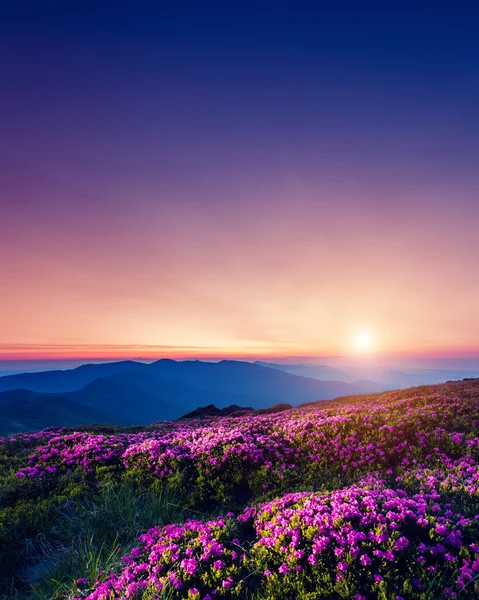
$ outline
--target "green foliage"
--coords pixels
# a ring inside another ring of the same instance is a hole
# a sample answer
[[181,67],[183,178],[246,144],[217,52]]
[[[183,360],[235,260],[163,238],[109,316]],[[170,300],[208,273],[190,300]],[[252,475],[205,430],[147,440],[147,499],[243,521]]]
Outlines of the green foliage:
[[71,587],[72,581],[85,577],[92,585],[101,570],[110,570],[119,565],[121,556],[127,553],[141,532],[157,524],[182,521],[184,509],[172,500],[165,490],[157,486],[143,489],[131,482],[123,482],[117,485],[109,481],[94,486],[76,473],[60,477],[54,484],[45,480],[19,479],[10,474],[2,480],[2,506],[0,510],[0,589],[9,590],[5,598],[36,598],[44,600],[55,597]]
[[[94,467],[91,472],[75,469],[68,473],[64,470],[51,476],[18,478],[15,473],[27,466],[28,457],[35,451],[36,442],[21,440],[0,444],[0,600],[52,600],[81,594],[74,581],[85,578],[90,588],[105,574],[121,569],[121,558],[134,547],[139,534],[157,525],[182,522],[188,517],[203,520],[296,491],[332,491],[357,482],[364,475],[377,469],[392,487],[399,485],[410,494],[420,493],[428,476],[404,469],[403,458],[407,449],[409,464],[422,463],[439,470],[443,468],[443,455],[453,459],[460,457],[464,448],[440,431],[464,433],[464,442],[476,439],[479,433],[479,419],[469,414],[477,408],[477,384],[471,385],[463,404],[471,409],[443,414],[425,411],[438,395],[438,387],[416,388],[407,412],[400,401],[411,397],[411,390],[341,400],[321,405],[325,415],[347,417],[334,423],[334,436],[329,426],[324,428],[324,449],[334,443],[340,448],[351,446],[348,460],[333,460],[324,451],[311,460],[295,461],[295,468],[267,467],[264,462],[254,462],[234,453],[228,454],[228,442],[213,448],[207,457],[216,461],[182,462],[173,457],[167,466],[171,469],[167,476],[157,477],[147,462],[132,459],[130,468],[123,468],[119,462]],[[293,571],[285,575],[278,573],[279,561],[271,576],[264,582],[263,571],[271,565],[271,550],[259,549],[252,553],[248,568],[248,584],[237,589],[238,597],[247,600],[351,598],[352,590],[360,590],[364,573],[359,569],[353,570],[339,582],[326,567],[334,559],[327,554],[308,571]],[[390,578],[376,584],[374,592],[376,598],[412,597],[411,582],[414,578],[427,581],[421,599],[433,600],[438,589],[447,585],[408,563],[408,573],[397,572],[391,567]],[[450,504],[452,509],[472,519],[479,514],[479,496],[455,485],[453,468],[447,467],[448,478],[441,485],[441,500]],[[362,463],[355,454],[358,443],[394,449],[384,462]],[[299,434],[288,440],[292,453],[301,446],[316,426],[307,422]],[[120,427],[84,426],[85,431],[100,434],[119,434]],[[165,589],[161,596],[147,590],[142,600],[161,600],[176,597],[171,590]],[[386,406],[389,399],[394,399],[385,419],[381,411],[370,410],[380,402]],[[213,571],[202,575],[208,585],[219,586]],[[479,460],[478,444],[467,451],[474,460]],[[418,444],[418,430],[427,434],[426,443]],[[149,429],[136,427],[120,431],[132,433]],[[282,432],[277,431],[277,443],[283,444]],[[450,398],[455,395],[455,387],[450,386]],[[464,538],[465,543],[478,541]],[[356,460],[358,467],[349,468]],[[400,427],[400,439],[395,438]]]

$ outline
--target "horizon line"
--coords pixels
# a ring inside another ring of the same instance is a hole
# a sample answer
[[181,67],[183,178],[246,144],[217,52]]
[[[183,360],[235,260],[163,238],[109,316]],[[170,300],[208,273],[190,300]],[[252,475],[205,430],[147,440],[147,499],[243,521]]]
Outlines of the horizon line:
[[156,360],[161,358],[210,360],[235,359],[239,360],[266,359],[337,359],[420,358],[463,359],[479,359],[479,348],[430,349],[406,351],[373,351],[366,353],[316,351],[312,350],[279,348],[276,350],[272,348],[246,346],[240,349],[209,346],[186,346],[131,344],[116,345],[112,344],[32,344],[19,343],[15,344],[0,344],[0,361],[77,360]]

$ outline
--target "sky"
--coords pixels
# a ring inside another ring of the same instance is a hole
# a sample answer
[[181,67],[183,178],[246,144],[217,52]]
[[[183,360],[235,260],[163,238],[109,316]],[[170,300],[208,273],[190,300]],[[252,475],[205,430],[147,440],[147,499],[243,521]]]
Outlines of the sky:
[[365,351],[379,355],[479,356],[479,107],[479,9],[472,4],[339,2],[220,2],[17,2],[2,10],[0,34],[0,359],[41,358],[191,356],[342,356]]

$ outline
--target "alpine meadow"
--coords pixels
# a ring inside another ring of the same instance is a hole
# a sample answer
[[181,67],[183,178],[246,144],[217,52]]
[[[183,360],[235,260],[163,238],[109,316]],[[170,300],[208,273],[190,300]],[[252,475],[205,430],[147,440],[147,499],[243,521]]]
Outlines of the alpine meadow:
[[479,2],[346,0],[200,1],[18,0],[0,3],[0,600],[479,600]]

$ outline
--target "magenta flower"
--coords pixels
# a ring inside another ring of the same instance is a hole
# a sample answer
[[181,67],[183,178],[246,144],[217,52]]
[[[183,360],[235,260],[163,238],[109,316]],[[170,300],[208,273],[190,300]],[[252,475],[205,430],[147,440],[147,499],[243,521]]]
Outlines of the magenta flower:
[[436,533],[438,533],[438,535],[444,536],[447,532],[447,528],[445,525],[439,524],[438,524],[435,529]]
[[363,554],[360,558],[360,561],[363,566],[368,566],[371,564],[371,560],[369,556],[367,554]]
[[409,542],[408,539],[403,536],[402,535],[395,543],[395,549],[398,550],[402,550],[408,547],[409,546]]
[[222,587],[226,589],[227,589],[231,588],[233,581],[234,580],[230,577],[227,577],[226,579],[222,581]]

